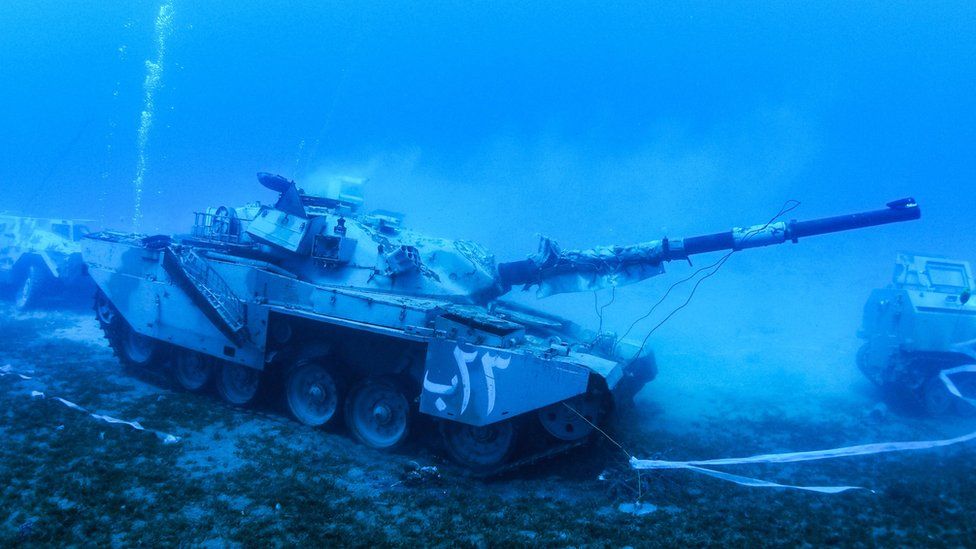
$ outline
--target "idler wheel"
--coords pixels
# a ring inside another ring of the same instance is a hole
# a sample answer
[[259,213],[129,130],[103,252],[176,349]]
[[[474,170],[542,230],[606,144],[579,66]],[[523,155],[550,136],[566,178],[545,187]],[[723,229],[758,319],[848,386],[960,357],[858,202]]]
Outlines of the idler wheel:
[[302,361],[289,371],[285,384],[286,399],[289,409],[294,417],[303,424],[315,427],[324,425],[334,418],[339,405],[339,390],[338,385],[334,377],[326,367],[319,363]]
[[474,471],[484,473],[490,472],[505,464],[515,449],[517,440],[517,431],[512,419],[480,427],[472,426],[452,421],[442,422],[441,432],[445,445],[451,457],[458,463]]
[[551,435],[557,439],[564,441],[573,442],[584,439],[593,433],[595,425],[602,421],[603,403],[599,395],[592,393],[587,393],[565,401],[554,404],[542,409],[538,413],[539,420],[543,428]]
[[121,315],[104,293],[99,290],[95,297],[94,311],[107,340],[124,368],[131,368],[145,370],[156,370],[168,356],[168,347],[163,343],[150,337],[137,333]]
[[939,417],[947,415],[954,407],[956,403],[957,397],[950,393],[946,386],[938,376],[935,376],[926,381],[921,389],[921,400],[925,410],[928,415],[934,417]]
[[234,363],[225,361],[220,365],[220,370],[216,376],[216,385],[217,391],[224,400],[233,405],[242,406],[251,402],[257,394],[260,383],[261,374],[258,370]]
[[117,318],[118,314],[115,308],[108,299],[106,295],[100,290],[95,295],[94,309],[96,317],[102,326],[105,327],[112,325]]
[[408,436],[411,413],[409,400],[401,386],[395,379],[387,377],[365,379],[355,386],[347,398],[345,406],[345,417],[347,425],[354,436],[364,444],[373,448],[382,449],[394,448],[403,442]]
[[213,365],[211,359],[199,353],[190,351],[181,351],[176,354],[173,366],[173,376],[177,382],[184,390],[192,392],[199,392],[205,389],[212,377],[213,371]]

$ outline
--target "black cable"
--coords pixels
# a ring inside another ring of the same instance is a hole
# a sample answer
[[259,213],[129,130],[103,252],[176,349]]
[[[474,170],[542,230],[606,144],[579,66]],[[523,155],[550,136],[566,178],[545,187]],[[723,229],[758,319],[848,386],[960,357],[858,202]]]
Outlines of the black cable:
[[673,310],[661,321],[646,335],[632,361],[633,362],[639,359],[648,341],[653,334],[680,311],[689,305],[700,286],[704,281],[718,273],[718,272],[731,257],[734,251],[728,253],[718,262],[716,267],[710,272],[697,281],[689,295],[683,304]]
[[674,289],[680,285],[693,279],[701,273],[714,267],[723,260],[722,259],[708,266],[699,269],[687,277],[672,284],[665,293],[645,314],[634,321],[628,328],[623,335],[618,338],[618,342],[624,340],[639,323],[651,316],[656,309],[666,300]]
[[599,326],[597,332],[597,339],[602,332],[604,323],[604,310],[615,302],[616,286],[611,286],[611,297],[608,303],[600,306],[599,303],[598,291],[594,291],[594,305],[595,311],[599,319]]
[[[720,270],[737,250],[732,250],[716,262],[708,266],[699,269],[687,277],[671,285],[660,300],[652,306],[647,313],[633,322],[623,336],[617,339],[617,343],[623,340],[633,329],[637,324],[651,316],[658,306],[662,304],[676,287],[695,278],[704,271],[713,270],[697,281],[685,302],[680,306],[673,310],[647,334],[637,352],[631,361],[633,363],[639,359],[651,335],[672,318],[681,310],[688,306],[700,286],[704,281],[713,276]],[[742,240],[744,241],[764,231],[780,218],[796,209],[802,204],[798,201],[791,199],[785,202],[777,214],[761,227],[753,230],[746,234]]]

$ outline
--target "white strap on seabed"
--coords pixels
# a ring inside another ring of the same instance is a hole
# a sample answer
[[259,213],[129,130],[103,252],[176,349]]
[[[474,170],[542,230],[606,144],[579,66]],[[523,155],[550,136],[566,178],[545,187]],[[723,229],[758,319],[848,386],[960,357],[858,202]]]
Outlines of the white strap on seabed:
[[[785,485],[713,470],[705,467],[756,464],[773,464],[790,463],[898,452],[924,450],[960,444],[976,439],[976,431],[955,438],[936,440],[866,444],[825,450],[758,455],[749,457],[683,461],[643,460],[631,457],[630,465],[636,470],[686,469],[745,486],[794,489],[832,494],[867,488],[848,486],[803,486]],[[976,373],[976,365],[967,365],[941,371],[939,376],[952,394],[976,406],[976,399],[964,398],[949,376],[961,373]]]
[[104,415],[93,413],[82,407],[68,400],[58,397],[49,397],[43,393],[38,391],[32,391],[31,398],[55,400],[68,407],[77,411],[87,414],[94,419],[111,424],[119,424],[126,425],[134,429],[154,434],[165,444],[173,444],[180,441],[180,437],[166,433],[145,428],[138,422],[127,421]]
[[976,364],[971,364],[944,370],[939,373],[939,376],[951,394],[961,399],[974,406],[976,406],[976,399],[964,397],[949,376],[960,373],[976,373]]
[[[154,434],[165,444],[173,444],[180,441],[180,437],[166,433],[145,428],[137,422],[131,422],[104,415],[94,413],[68,400],[58,397],[50,397],[39,391],[31,391],[31,397],[37,399],[46,399],[55,400],[68,407],[77,411],[87,414],[94,419],[111,424],[119,424],[126,425],[134,429]],[[14,371],[9,364],[0,367],[0,377],[5,377],[9,375],[16,376],[23,380],[32,380],[33,378]]]
[[11,375],[16,376],[23,380],[30,380],[33,378],[26,375],[14,372],[9,364],[8,365],[0,366],[0,377],[5,377]]

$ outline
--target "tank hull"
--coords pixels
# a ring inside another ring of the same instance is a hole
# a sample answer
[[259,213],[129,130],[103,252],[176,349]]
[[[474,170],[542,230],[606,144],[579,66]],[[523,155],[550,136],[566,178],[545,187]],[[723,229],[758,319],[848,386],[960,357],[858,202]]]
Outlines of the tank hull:
[[[606,409],[613,407],[612,393],[627,375],[627,361],[575,350],[565,340],[576,335],[552,319],[534,319],[563,336],[557,345],[517,319],[525,319],[527,314],[438,299],[396,295],[304,281],[273,266],[167,240],[155,241],[135,235],[103,233],[85,239],[84,253],[91,276],[104,299],[132,332],[167,350],[154,368],[166,370],[188,353],[204,357],[217,368],[242,367],[266,378],[285,379],[296,366],[312,361],[326,364],[340,395],[370,379],[395,379],[415,413],[478,430],[511,422],[534,423],[539,411],[595,392],[606,396]],[[108,334],[119,321],[107,319],[104,323]],[[125,355],[125,342],[114,336],[120,353]]]

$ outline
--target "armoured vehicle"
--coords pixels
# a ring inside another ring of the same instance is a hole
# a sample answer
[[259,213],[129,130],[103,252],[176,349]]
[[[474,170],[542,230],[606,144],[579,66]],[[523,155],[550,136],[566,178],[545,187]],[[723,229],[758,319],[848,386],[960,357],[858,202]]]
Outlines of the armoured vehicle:
[[471,242],[430,237],[403,228],[400,216],[389,212],[359,213],[362,198],[355,185],[337,183],[327,192],[305,192],[283,177],[258,173],[259,182],[279,195],[270,206],[256,203],[240,208],[219,207],[198,213],[191,233],[174,237],[102,232],[86,239],[84,256],[99,290],[96,311],[109,340],[124,365],[169,369],[178,384],[190,391],[204,390],[211,382],[222,399],[237,405],[249,404],[263,385],[276,393],[297,421],[317,427],[343,417],[352,435],[374,449],[399,446],[422,417],[438,423],[444,448],[457,462],[480,472],[496,471],[582,444],[616,404],[628,400],[657,374],[653,356],[608,334],[594,334],[567,320],[528,309],[502,299],[513,287],[536,287],[539,296],[628,284],[664,273],[663,263],[719,250],[737,250],[794,241],[802,237],[919,218],[921,212],[913,200],[898,201],[884,210],[804,222],[777,222],[687,239],[664,239],[633,245],[568,251],[544,237],[537,253],[524,260],[498,263],[485,249]]
[[[865,342],[858,354],[858,366],[868,379],[883,389],[888,397],[899,403],[920,404],[930,415],[942,415],[952,411],[968,414],[976,411],[966,400],[955,397],[940,377],[941,372],[976,362],[976,300],[970,299],[974,281],[969,262],[939,257],[901,254],[897,259],[892,283],[889,287],[872,291],[864,310],[863,323],[859,335]],[[962,372],[952,375],[952,381],[960,394],[969,397],[976,396],[976,373]]]
[[15,305],[20,309],[30,308],[47,298],[83,295],[89,299],[94,288],[87,274],[87,269],[82,259],[80,242],[89,232],[89,222],[80,220],[35,218],[7,215],[0,215],[0,283],[13,297]]

